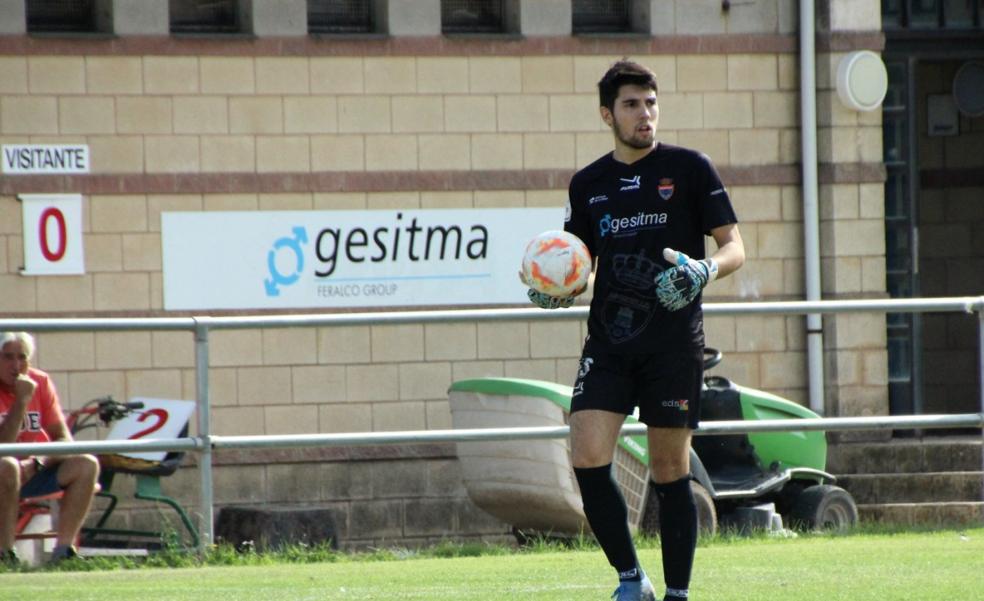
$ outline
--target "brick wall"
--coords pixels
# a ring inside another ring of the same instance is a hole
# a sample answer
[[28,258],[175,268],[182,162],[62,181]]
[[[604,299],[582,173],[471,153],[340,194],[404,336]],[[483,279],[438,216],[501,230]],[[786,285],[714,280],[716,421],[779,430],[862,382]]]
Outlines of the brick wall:
[[[711,286],[708,301],[800,299],[804,296],[797,52],[793,3],[778,1],[735,6],[722,17],[719,2],[651,2],[652,26],[668,29],[660,37],[598,38],[565,36],[466,40],[428,36],[369,39],[260,38],[220,42],[135,35],[111,40],[0,36],[0,143],[88,143],[94,168],[89,176],[0,176],[0,314],[7,316],[163,315],[159,216],[165,211],[300,210],[563,206],[570,174],[611,149],[611,138],[598,117],[595,83],[609,63],[627,54],[654,68],[660,81],[661,139],[703,150],[717,163],[734,199],[749,260],[744,270]],[[460,378],[503,375],[572,382],[584,326],[576,322],[420,325],[214,332],[210,338],[212,425],[216,434],[279,434],[449,428],[447,386]],[[411,447],[386,458],[255,458],[216,466],[218,504],[314,501],[337,506],[353,545],[397,538],[499,536],[505,531],[466,502],[451,451],[417,460]],[[843,111],[831,91],[830,74],[842,49],[871,45],[870,35],[821,36],[820,112],[825,296],[883,296],[884,252],[881,229],[880,118]],[[103,332],[40,334],[38,365],[52,373],[69,409],[99,395],[194,398],[193,340],[184,333]],[[719,374],[806,403],[804,319],[797,317],[708,317],[708,343],[726,352]],[[23,258],[18,192],[83,192],[85,276],[27,277],[17,274]],[[843,317],[828,321],[830,407],[841,413],[879,412],[885,406],[884,323],[878,317]],[[423,490],[392,483],[387,475],[408,469],[441,474],[444,484]],[[164,484],[193,506],[197,501],[197,475],[191,465]],[[338,476],[364,483],[336,492]]]

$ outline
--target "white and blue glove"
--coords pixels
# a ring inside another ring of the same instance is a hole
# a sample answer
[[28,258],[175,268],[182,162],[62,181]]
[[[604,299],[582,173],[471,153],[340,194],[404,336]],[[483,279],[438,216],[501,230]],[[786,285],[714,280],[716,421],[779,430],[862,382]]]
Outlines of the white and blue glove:
[[705,286],[716,278],[718,271],[718,265],[713,259],[695,260],[683,253],[670,248],[664,248],[663,253],[664,259],[675,266],[663,271],[655,278],[657,299],[663,307],[670,311],[677,311],[689,305],[700,293]]
[[[532,303],[543,309],[549,309],[568,308],[573,305],[577,296],[584,292],[586,286],[569,296],[561,297],[554,297],[538,291],[530,287],[527,292],[528,297]],[[522,272],[523,271],[519,271],[519,278],[524,285],[529,286]]]

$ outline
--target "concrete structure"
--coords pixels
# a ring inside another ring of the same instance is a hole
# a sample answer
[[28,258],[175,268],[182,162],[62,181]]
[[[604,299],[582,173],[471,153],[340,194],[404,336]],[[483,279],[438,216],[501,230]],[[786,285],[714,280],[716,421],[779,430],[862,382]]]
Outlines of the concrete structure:
[[[258,8],[268,3],[243,1],[255,37],[207,41],[167,36],[167,14],[134,10],[137,2],[113,0],[111,16],[117,39],[26,36],[24,2],[0,0],[0,143],[88,143],[93,173],[79,176],[0,176],[0,313],[9,316],[168,315],[163,309],[160,216],[164,211],[382,209],[564,206],[569,175],[611,148],[611,136],[598,117],[595,83],[609,63],[627,54],[653,67],[660,79],[661,140],[701,149],[711,156],[731,190],[747,246],[748,265],[735,276],[713,284],[706,298],[716,301],[802,299],[804,295],[796,2],[785,0],[733,3],[728,11],[716,0],[633,2],[634,35],[570,36],[570,2],[518,0],[509,4],[519,36],[442,37],[439,0],[375,2],[382,36],[306,37],[304,2],[297,0],[274,12]],[[211,338],[213,425],[216,434],[274,434],[449,428],[446,387],[457,378],[505,375],[571,382],[585,329],[580,322],[423,325],[221,332]],[[217,454],[217,502],[223,505],[283,501],[329,504],[337,509],[348,546],[505,535],[507,527],[481,515],[464,497],[452,446]],[[834,90],[835,67],[847,51],[882,51],[885,43],[876,0],[832,0],[820,3],[817,64],[822,270],[824,299],[887,296],[882,112],[858,113],[842,107]],[[121,332],[40,335],[38,364],[53,375],[69,409],[99,395],[194,398],[192,339],[188,334]],[[708,318],[708,343],[726,354],[720,374],[807,404],[804,318]],[[882,317],[841,315],[824,319],[827,416],[889,413],[886,323]],[[946,260],[947,272],[927,279],[925,294],[979,294],[981,187],[949,188],[938,178],[924,190],[920,207],[927,224],[923,270]],[[78,191],[84,195],[86,275],[22,277],[22,231],[17,193]],[[956,317],[927,320],[928,362],[954,373],[926,383],[946,390],[927,409],[947,411],[974,386],[959,370],[973,344]],[[980,168],[984,148],[982,118],[967,118],[958,142],[927,139],[922,147],[927,169]],[[165,485],[194,504],[198,480],[184,468]],[[946,90],[947,76],[926,65],[925,92]],[[468,185],[454,175],[469,172]]]

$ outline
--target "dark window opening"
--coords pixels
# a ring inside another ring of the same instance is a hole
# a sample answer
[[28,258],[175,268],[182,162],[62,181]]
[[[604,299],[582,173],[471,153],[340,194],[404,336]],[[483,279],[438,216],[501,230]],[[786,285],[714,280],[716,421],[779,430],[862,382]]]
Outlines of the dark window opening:
[[308,18],[308,29],[310,33],[368,33],[374,31],[374,26],[371,0],[309,0],[307,4]]
[[503,0],[441,0],[442,33],[500,33],[504,31],[503,12]]
[[574,34],[591,33],[617,33],[632,32],[632,27],[630,9],[630,0],[572,0],[572,29]]
[[170,32],[175,33],[237,33],[241,31],[241,27],[236,0],[169,0],[170,22]]
[[97,23],[95,7],[95,0],[28,0],[26,4],[27,32],[92,32],[97,31]]

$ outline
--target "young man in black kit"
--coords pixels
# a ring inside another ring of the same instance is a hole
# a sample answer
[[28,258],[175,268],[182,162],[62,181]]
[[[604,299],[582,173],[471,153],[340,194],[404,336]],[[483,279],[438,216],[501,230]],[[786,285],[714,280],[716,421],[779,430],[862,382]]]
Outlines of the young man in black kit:
[[[616,62],[598,83],[601,117],[613,131],[615,150],[576,173],[570,185],[565,229],[583,239],[596,261],[594,291],[589,314],[588,331],[573,392],[570,418],[572,459],[588,522],[618,577],[617,601],[655,600],[654,588],[638,563],[627,520],[627,508],[611,473],[614,450],[625,416],[639,406],[639,419],[647,425],[652,494],[658,494],[665,601],[687,599],[697,536],[697,515],[689,477],[689,452],[692,430],[697,428],[703,372],[703,326],[700,291],[714,279],[734,272],[744,263],[744,249],[729,196],[706,154],[657,142],[655,132],[658,119],[657,82],[653,72],[630,60]],[[531,301],[544,308],[571,306],[573,298],[551,298],[530,290]],[[705,258],[704,235],[712,236],[718,248],[710,258]]]

